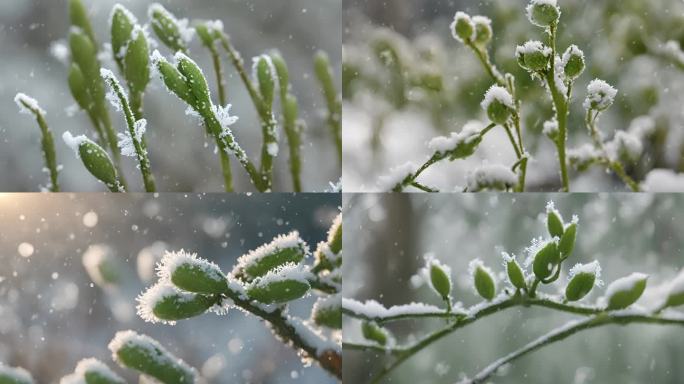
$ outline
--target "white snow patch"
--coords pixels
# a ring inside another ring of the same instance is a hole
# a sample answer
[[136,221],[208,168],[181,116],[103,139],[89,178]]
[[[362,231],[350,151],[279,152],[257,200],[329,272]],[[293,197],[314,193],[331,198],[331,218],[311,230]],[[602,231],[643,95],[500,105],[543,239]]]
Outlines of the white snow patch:
[[389,175],[380,176],[378,184],[379,188],[383,191],[390,191],[399,185],[408,177],[417,171],[418,167],[413,162],[408,162],[404,164],[390,169]]
[[33,384],[34,380],[29,372],[23,368],[19,367],[10,367],[0,363],[0,375],[9,377],[10,378],[18,383],[23,384]]
[[513,186],[517,183],[517,175],[506,166],[499,164],[488,164],[480,167],[469,173],[466,180],[469,191],[476,191],[493,188],[498,189],[505,188],[509,188]]
[[592,274],[595,276],[595,286],[599,287],[603,286],[603,281],[599,278],[601,278],[601,268],[599,263],[596,259],[595,261],[588,263],[583,264],[579,263],[576,264],[570,269],[568,279],[569,281],[573,277],[579,273],[583,273]]
[[262,288],[273,283],[292,280],[308,284],[309,279],[310,279],[314,276],[310,271],[308,266],[301,264],[287,263],[269,271],[264,275],[255,278],[249,285],[254,288]]
[[50,44],[49,51],[52,56],[61,63],[65,65],[69,65],[70,55],[70,50],[67,45],[64,39],[61,39],[54,41]]
[[592,109],[603,110],[609,107],[613,103],[618,90],[602,80],[598,79],[593,79],[587,87],[587,96],[583,105],[585,109]]
[[31,114],[38,113],[44,115],[47,113],[42,109],[38,103],[37,100],[23,93],[17,93],[14,99],[15,102],[20,109],[20,113],[27,114]]
[[220,280],[224,278],[218,265],[205,259],[197,257],[197,253],[189,253],[181,249],[179,252],[172,252],[166,251],[163,256],[161,262],[157,264],[157,274],[162,282],[170,282],[175,271],[180,267],[188,265],[200,269],[213,280]]
[[433,138],[428,144],[428,148],[435,153],[444,153],[453,150],[462,144],[469,144],[474,140],[478,138],[483,128],[482,122],[476,121],[470,121],[464,125],[463,129],[459,132],[452,132],[449,137],[442,136]]
[[267,151],[270,156],[275,157],[278,155],[279,149],[278,143],[277,143],[272,142],[267,144]]
[[342,307],[346,310],[354,313],[360,316],[370,319],[380,320],[394,317],[403,316],[434,314],[447,313],[444,309],[429,304],[417,302],[413,302],[406,304],[394,306],[387,308],[375,300],[369,300],[362,302],[349,298],[342,298]]
[[684,192],[684,174],[678,173],[668,169],[654,169],[649,172],[642,183],[641,186],[644,191],[653,192]]
[[513,98],[509,92],[505,88],[500,86],[494,85],[488,89],[481,104],[482,109],[486,111],[491,103],[495,101],[499,102],[512,109],[515,109]]
[[137,313],[144,321],[152,323],[159,323],[171,325],[177,324],[176,322],[158,318],[154,312],[154,308],[162,301],[170,297],[176,297],[177,301],[182,302],[192,302],[196,297],[196,295],[192,293],[181,291],[173,285],[167,281],[162,280],[149,288],[135,299],[138,303],[137,308]]
[[610,298],[617,293],[632,290],[636,284],[648,277],[649,276],[643,273],[635,272],[625,277],[623,277],[614,281],[607,287],[605,297],[609,299]]

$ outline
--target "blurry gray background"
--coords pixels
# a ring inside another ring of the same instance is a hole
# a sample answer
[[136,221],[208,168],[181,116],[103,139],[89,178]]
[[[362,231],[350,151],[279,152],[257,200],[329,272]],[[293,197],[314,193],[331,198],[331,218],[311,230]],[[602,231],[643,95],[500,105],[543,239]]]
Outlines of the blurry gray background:
[[[131,382],[137,382],[132,371],[119,368],[112,360],[107,345],[117,331],[127,329],[150,335],[172,352],[202,372],[210,383],[332,383],[337,382],[316,365],[304,368],[294,350],[274,338],[270,330],[258,319],[234,309],[224,316],[209,314],[179,322],[174,326],[144,323],[135,313],[135,298],[149,283],[143,283],[136,272],[137,252],[157,241],[165,241],[171,251],[184,249],[215,262],[225,271],[230,271],[239,256],[280,234],[295,230],[312,246],[323,240],[340,204],[340,196],[324,194],[262,196],[205,194],[201,195],[163,194],[157,196],[138,194],[118,195],[112,194],[0,194],[0,361],[11,366],[21,365],[32,372],[38,383],[58,383],[60,377],[72,372],[79,359],[93,356],[100,359]],[[113,248],[124,271],[124,283],[118,289],[105,291],[91,282],[82,264],[82,254],[90,244],[103,243]],[[307,318],[315,296],[294,303],[291,313]],[[32,245],[33,253],[20,256],[19,247],[23,242]]]
[[[64,109],[74,104],[68,88],[66,67],[50,54],[51,43],[67,37],[69,23],[65,0],[0,1],[0,153],[0,191],[35,191],[46,184],[47,175],[41,171],[43,164],[40,149],[40,132],[32,117],[19,114],[13,99],[17,92],[23,92],[35,97],[47,112],[47,120],[55,135],[58,160],[66,169],[59,175],[64,191],[98,191],[104,189],[87,171],[61,139],[62,133],[68,130],[75,134],[92,132],[86,115],[80,112],[70,118]],[[341,30],[341,0],[286,0],[282,1],[258,0],[204,0],[196,1],[162,0],[161,3],[180,18],[197,19],[221,19],[234,44],[251,67],[251,57],[275,48],[279,49],[289,64],[294,94],[299,98],[301,114],[308,124],[303,139],[303,189],[309,191],[325,191],[330,181],[337,182],[341,175],[331,135],[324,119],[325,104],[313,73],[312,55],[320,48],[330,55],[335,73],[339,73]],[[186,106],[174,96],[168,93],[159,79],[153,79],[145,99],[145,116],[148,120],[148,138],[152,167],[160,191],[223,191],[222,180],[218,157],[213,152],[213,141],[205,148],[204,130],[195,119],[184,114]],[[241,119],[233,126],[235,135],[253,160],[258,160],[261,140],[261,132],[254,107],[231,65],[225,59],[224,66],[228,79],[227,91],[232,113]],[[83,0],[89,9],[99,42],[109,42],[109,13],[116,1]],[[281,133],[281,153],[277,160],[275,190],[291,190],[285,136]],[[194,39],[190,54],[204,70],[216,98],[215,79],[209,53]],[[119,0],[143,22],[147,22],[147,8],[152,0]],[[133,190],[142,190],[141,179],[133,158],[125,158],[126,175]],[[240,191],[253,190],[242,168],[233,160],[236,189]],[[124,128],[123,117],[112,109],[111,114],[115,128],[122,132]],[[104,62],[103,67],[115,69],[113,62]],[[162,53],[168,55],[168,49],[160,47]]]
[[[374,299],[388,306],[420,301],[439,306],[441,302],[427,286],[413,288],[410,280],[424,264],[423,255],[430,253],[451,267],[454,284],[453,297],[467,307],[479,303],[467,271],[469,261],[478,257],[498,274],[504,271],[500,251],[505,250],[524,260],[523,248],[529,246],[531,238],[545,235],[545,204],[551,199],[567,221],[574,213],[580,217],[575,252],[564,264],[562,277],[553,285],[540,287],[543,292],[554,294],[567,283],[567,272],[576,263],[598,260],[602,267],[602,280],[607,283],[636,271],[649,274],[648,288],[639,303],[651,301],[657,286],[673,278],[684,266],[683,250],[684,196],[677,195],[617,194],[529,194],[518,196],[488,194],[474,195],[345,195],[344,223],[345,231],[344,296],[361,300]],[[543,384],[552,382],[565,383],[681,383],[684,379],[684,334],[680,327],[629,325],[625,327],[610,326],[582,332],[523,357],[504,370],[505,376],[492,378],[493,383]],[[490,316],[453,333],[415,355],[396,370],[385,382],[397,384],[422,383],[444,384],[457,382],[463,373],[471,376],[495,360],[576,317],[539,308],[515,308]],[[375,354],[350,351],[344,354],[344,378],[354,383],[365,383],[380,369],[382,357]],[[444,326],[444,321],[405,321],[392,323],[390,328],[402,343]],[[345,340],[361,341],[359,322],[347,319],[344,325]],[[605,293],[605,286],[594,290],[581,302],[592,303]],[[498,289],[505,285],[505,275],[498,275]]]

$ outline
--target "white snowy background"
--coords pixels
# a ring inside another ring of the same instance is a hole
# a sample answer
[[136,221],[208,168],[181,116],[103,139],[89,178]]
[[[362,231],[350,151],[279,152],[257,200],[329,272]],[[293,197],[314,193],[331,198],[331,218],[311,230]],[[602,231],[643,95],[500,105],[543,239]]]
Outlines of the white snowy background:
[[[457,10],[492,18],[494,35],[489,51],[500,70],[515,74],[519,96],[523,102],[523,129],[526,148],[534,156],[528,167],[528,190],[555,191],[559,186],[559,172],[554,144],[541,133],[543,122],[552,116],[551,104],[541,85],[520,68],[514,58],[515,46],[530,40],[545,40],[543,30],[530,24],[525,15],[526,0],[467,0],[348,0],[344,2],[343,67],[344,101],[344,161],[343,178],[345,191],[380,191],[379,178],[408,161],[421,165],[430,155],[427,144],[431,138],[459,131],[470,120],[486,121],[486,117],[479,104],[492,82],[472,52],[452,37],[448,27]],[[558,0],[562,12],[559,27],[558,47],[561,53],[572,43],[585,52],[588,67],[575,84],[569,122],[569,148],[591,142],[584,121],[582,102],[586,95],[586,86],[594,78],[601,78],[619,89],[616,104],[600,117],[599,130],[609,140],[617,131],[627,130],[634,119],[646,115],[657,131],[645,144],[641,161],[628,166],[628,172],[638,181],[643,181],[651,169],[667,169],[681,173],[684,136],[681,106],[684,102],[682,55],[678,55],[678,66],[662,52],[667,41],[684,42],[684,3],[679,0],[623,0]],[[473,157],[433,166],[420,179],[423,183],[444,191],[462,190],[468,172],[484,164],[514,164],[515,157],[504,130],[497,128],[488,134]],[[619,180],[598,166],[584,173],[571,172],[571,190],[581,192],[627,190]],[[380,63],[389,56],[377,43],[383,41],[390,42],[398,52],[406,82],[403,92],[389,70]],[[443,90],[437,93],[414,83],[424,74],[438,75],[443,84]],[[655,180],[651,190],[682,191],[682,182],[662,184],[670,178]]]
[[[345,196],[345,231],[344,296],[363,301],[375,299],[387,307],[417,301],[439,306],[441,302],[427,285],[412,286],[412,279],[424,264],[424,256],[429,253],[451,267],[454,283],[453,298],[468,307],[481,301],[472,286],[467,263],[478,257],[498,274],[504,271],[501,250],[516,254],[523,261],[523,251],[533,237],[546,236],[545,205],[551,199],[567,221],[577,213],[579,222],[575,252],[564,264],[562,275],[556,283],[539,289],[554,295],[567,284],[567,273],[575,263],[600,262],[604,286],[593,290],[581,303],[591,304],[604,294],[608,283],[635,271],[650,274],[646,291],[637,304],[645,306],[657,299],[658,286],[674,278],[684,266],[684,236],[681,229],[684,218],[684,197],[677,195],[530,194],[514,197],[506,195],[371,195]],[[530,354],[503,370],[503,377],[493,377],[493,383],[680,383],[684,378],[684,336],[680,327],[629,325],[604,327],[582,332]],[[576,317],[540,308],[514,308],[488,317],[451,334],[409,359],[387,379],[392,383],[455,383],[464,374],[471,376],[495,360]],[[349,351],[344,354],[344,378],[350,382],[366,382],[380,367],[381,355]],[[444,320],[396,322],[389,326],[400,342],[407,342],[444,326]],[[344,325],[344,339],[362,341],[359,322],[347,319]],[[506,285],[505,275],[498,275],[498,290]]]
[[[47,182],[40,150],[40,131],[32,117],[19,114],[13,99],[16,92],[23,92],[36,98],[47,113],[47,120],[55,135],[58,163],[65,165],[59,179],[65,191],[99,191],[104,189],[87,171],[61,139],[62,133],[68,130],[75,134],[92,133],[87,116],[80,112],[71,118],[65,110],[75,104],[67,86],[67,67],[50,53],[51,44],[67,38],[69,24],[66,1],[38,0],[0,1],[0,154],[0,191],[36,191]],[[341,0],[288,0],[275,2],[268,0],[203,0],[199,1],[157,0],[180,18],[222,20],[228,34],[249,66],[253,56],[278,48],[289,65],[294,94],[299,98],[301,115],[309,124],[303,135],[303,189],[310,191],[325,191],[330,181],[337,182],[341,174],[331,134],[325,122],[326,106],[313,73],[313,54],[320,48],[329,54],[335,73],[339,73],[341,30]],[[205,140],[204,130],[195,118],[185,115],[186,105],[167,92],[161,80],[154,78],[150,84],[145,99],[145,114],[148,121],[147,136],[152,169],[160,191],[223,191],[220,166],[213,142]],[[224,60],[224,69],[228,77],[227,92],[232,114],[239,116],[239,122],[232,127],[238,140],[253,159],[258,160],[261,142],[261,132],[254,106],[229,61]],[[99,43],[109,42],[109,15],[113,4],[121,3],[131,10],[142,23],[147,21],[147,8],[152,0],[83,0],[90,12]],[[285,136],[281,133],[281,149],[276,165],[275,190],[292,190]],[[190,50],[191,55],[204,70],[216,99],[217,95],[210,54],[195,38]],[[126,174],[134,190],[143,190],[134,160],[124,158]],[[236,190],[248,191],[253,189],[243,169],[233,160]],[[124,118],[112,108],[110,112],[115,129],[124,132]],[[114,70],[116,66],[112,60],[106,60],[102,66]],[[163,54],[170,55],[167,48],[159,47]]]
[[[283,195],[266,199],[257,195],[203,195],[163,194],[157,197],[151,195],[59,194],[54,195],[0,194],[0,363],[25,367],[39,383],[57,383],[62,376],[72,372],[77,362],[82,358],[95,357],[106,363],[129,382],[137,382],[132,371],[119,368],[112,360],[107,345],[117,331],[128,329],[151,336],[173,353],[200,371],[209,383],[332,383],[337,382],[317,366],[303,367],[295,351],[275,339],[271,331],[257,318],[232,309],[226,316],[207,314],[172,325],[144,323],[135,313],[135,297],[154,282],[143,283],[136,269],[140,250],[158,241],[164,241],[171,250],[185,249],[217,263],[225,271],[230,271],[239,256],[271,240],[275,236],[296,229],[305,241],[313,245],[325,239],[327,230],[338,211],[340,197],[329,195]],[[106,244],[112,248],[122,272],[121,284],[116,289],[103,289],[91,281],[82,263],[82,255],[91,244]],[[291,305],[292,314],[306,318],[316,298],[312,296]]]

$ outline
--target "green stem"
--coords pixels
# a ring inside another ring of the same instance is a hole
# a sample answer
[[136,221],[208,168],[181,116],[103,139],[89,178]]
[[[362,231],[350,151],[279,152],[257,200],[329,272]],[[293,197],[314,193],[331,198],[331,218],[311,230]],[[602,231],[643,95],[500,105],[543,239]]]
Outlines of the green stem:
[[44,116],[40,109],[36,109],[22,100],[21,101],[22,105],[33,113],[41,130],[42,138],[41,143],[43,155],[46,167],[49,170],[50,184],[48,188],[50,192],[59,192],[60,190],[58,179],[58,173],[56,157],[56,152],[54,146],[54,141],[53,136],[48,126]]
[[218,36],[222,46],[227,53],[233,65],[244,84],[252,100],[258,111],[263,108],[263,102],[254,84],[251,80],[244,66],[244,61],[239,53],[232,44],[228,36],[224,33],[220,33]]
[[549,45],[552,50],[550,68],[545,74],[546,83],[551,93],[556,115],[556,119],[558,123],[559,132],[556,144],[558,156],[561,175],[562,191],[569,192],[569,180],[567,168],[566,153],[567,129],[568,108],[567,101],[556,85],[555,78],[556,31],[557,26],[552,24],[549,28]]
[[[225,85],[223,69],[218,51],[213,44],[207,47],[209,50],[212,58],[213,66],[216,78],[218,92],[219,102],[222,107],[227,106],[227,97]],[[234,190],[230,156],[224,151],[219,151],[225,192],[233,192]]]
[[316,76],[323,92],[328,111],[327,122],[333,136],[337,152],[339,164],[342,165],[342,102],[340,96],[335,88],[332,70],[327,55],[321,51],[317,54],[315,59],[316,63]]
[[465,383],[474,384],[485,383],[500,368],[505,365],[545,346],[564,339],[581,331],[601,326],[614,324],[625,325],[634,323],[684,326],[684,319],[680,318],[672,318],[632,314],[606,314],[608,313],[595,316],[579,321],[571,322],[538,338],[519,349],[497,360],[475,375],[471,380],[465,381]]

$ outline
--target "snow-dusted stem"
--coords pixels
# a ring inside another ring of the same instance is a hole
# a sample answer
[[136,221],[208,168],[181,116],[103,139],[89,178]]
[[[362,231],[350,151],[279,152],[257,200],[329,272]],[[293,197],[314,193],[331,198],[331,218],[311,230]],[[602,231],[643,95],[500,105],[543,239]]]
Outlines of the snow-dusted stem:
[[146,192],[156,192],[156,188],[154,178],[151,172],[149,159],[147,155],[147,149],[143,137],[144,132],[138,132],[139,129],[136,129],[136,120],[134,116],[127,97],[114,75],[105,73],[105,82],[109,85],[116,95],[121,105],[132,144],[133,144],[136,155],[139,162],[139,166],[142,176]]
[[567,125],[568,111],[568,101],[563,93],[558,88],[556,84],[555,66],[556,48],[556,40],[557,24],[552,24],[549,28],[549,45],[552,49],[551,58],[551,62],[549,70],[545,72],[545,79],[551,94],[558,124],[558,136],[555,143],[557,148],[561,176],[562,192],[569,192],[569,181],[566,157]]
[[261,122],[263,138],[261,152],[261,177],[264,190],[262,192],[268,192],[272,190],[273,176],[273,167],[274,159],[277,154],[278,149],[277,130],[277,123],[272,112],[272,106],[267,106],[261,114],[260,112],[262,122]]
[[475,384],[484,383],[502,366],[508,364],[517,359],[527,354],[535,351],[545,346],[564,339],[581,331],[605,325],[625,325],[634,323],[684,326],[684,318],[671,318],[646,315],[628,314],[611,314],[605,313],[579,321],[571,322],[538,338],[519,349],[497,360],[475,375],[472,379],[460,382],[462,383]]
[[41,142],[43,155],[46,167],[49,171],[50,181],[49,192],[59,192],[60,190],[58,179],[58,170],[53,136],[47,124],[42,110],[20,99],[21,104],[27,109],[33,113],[41,130],[42,138]]
[[618,161],[614,161],[607,157],[607,153],[596,126],[596,122],[599,113],[597,110],[593,116],[592,111],[593,110],[589,109],[586,114],[585,119],[585,123],[590,133],[595,146],[597,148],[602,152],[602,157],[600,161],[607,167],[613,171],[632,191],[639,192],[640,190],[639,184],[627,174],[622,166]]

